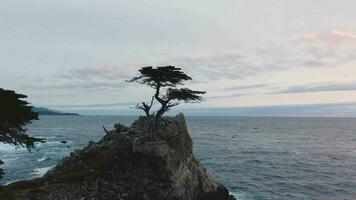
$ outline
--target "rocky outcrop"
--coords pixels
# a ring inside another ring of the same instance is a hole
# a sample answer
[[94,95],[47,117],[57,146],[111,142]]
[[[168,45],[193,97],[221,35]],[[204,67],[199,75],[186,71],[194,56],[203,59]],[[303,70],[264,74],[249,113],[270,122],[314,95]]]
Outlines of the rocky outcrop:
[[34,180],[17,182],[4,187],[0,193],[0,199],[27,200],[25,199],[38,200],[126,200],[132,199],[136,200],[234,200],[226,188],[214,180],[195,157],[192,150],[192,141],[188,133],[183,113],[174,118],[170,119],[160,137],[153,141],[147,139],[146,133],[136,127],[138,123],[134,123],[131,127],[119,132],[112,131],[97,143],[92,142],[82,150],[74,152],[62,161],[52,170],[43,177]]

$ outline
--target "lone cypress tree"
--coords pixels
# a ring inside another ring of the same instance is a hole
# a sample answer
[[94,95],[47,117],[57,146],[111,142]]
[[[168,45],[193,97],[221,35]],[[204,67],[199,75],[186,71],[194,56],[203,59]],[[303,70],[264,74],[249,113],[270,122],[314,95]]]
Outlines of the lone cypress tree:
[[[17,146],[25,147],[29,150],[33,149],[36,142],[44,142],[44,140],[42,139],[31,137],[26,134],[26,130],[25,125],[29,124],[33,120],[38,120],[38,113],[33,112],[31,107],[27,101],[21,99],[27,98],[27,95],[18,94],[13,91],[0,88],[0,142],[1,142]],[[2,170],[0,168],[0,179],[3,174]],[[0,165],[2,162],[0,159]]]
[[[159,122],[164,114],[164,113],[168,111],[173,107],[178,105],[182,102],[187,103],[193,103],[202,101],[204,99],[201,95],[207,93],[204,91],[199,91],[191,90],[187,88],[176,88],[180,85],[183,85],[184,81],[192,80],[192,78],[180,70],[182,69],[174,66],[163,66],[154,68],[151,66],[147,66],[149,67],[144,67],[139,70],[140,75],[133,78],[128,82],[136,82],[147,85],[154,89],[154,94],[151,98],[150,103],[142,102],[135,107],[144,111],[147,117],[154,116],[153,130],[156,131],[158,127]],[[160,104],[160,108],[156,112],[150,113],[150,111],[155,101],[156,101]]]

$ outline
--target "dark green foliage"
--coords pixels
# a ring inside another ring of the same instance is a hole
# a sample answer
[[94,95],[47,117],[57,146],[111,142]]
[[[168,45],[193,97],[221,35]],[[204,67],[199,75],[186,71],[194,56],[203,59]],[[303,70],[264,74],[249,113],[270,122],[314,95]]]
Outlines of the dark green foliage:
[[[134,121],[130,127],[132,129],[136,132],[141,133],[146,133],[148,132],[146,131],[151,129],[155,119],[155,117],[156,116],[152,115],[148,118],[145,116],[141,116],[136,120]],[[156,131],[165,131],[165,130],[170,122],[171,122],[172,117],[167,116],[163,116],[159,122],[159,126],[158,127],[156,127],[160,129]]]
[[[20,94],[18,94],[13,91],[0,88],[0,142],[6,143],[12,145],[25,147],[29,150],[33,149],[36,142],[44,142],[44,140],[42,139],[31,137],[26,134],[26,130],[25,125],[29,124],[33,120],[38,120],[38,114],[32,111],[32,108],[29,103],[21,99],[27,98],[27,96]],[[0,179],[3,174],[2,170],[0,170]],[[0,161],[0,166],[2,163]]]
[[141,83],[146,84],[152,87],[157,87],[158,83],[161,87],[168,87],[166,86],[174,87],[179,84],[182,84],[183,81],[191,80],[191,77],[190,77],[180,70],[182,69],[174,66],[165,66],[154,68],[151,66],[147,66],[149,67],[144,67],[139,70],[140,74],[141,75],[133,78],[129,82],[138,81]]
[[190,102],[199,102],[203,100],[202,96],[199,96],[206,93],[203,91],[194,91],[187,88],[183,88],[179,89],[169,88],[167,92],[167,99],[174,99],[179,101],[183,101],[187,103]]
[[6,90],[0,88],[0,142],[11,144],[18,146],[23,146],[29,149],[34,148],[34,144],[37,142],[43,142],[43,139],[31,137],[26,134],[26,129],[24,126],[28,124],[33,120],[38,120],[38,114],[32,111],[32,106],[29,106],[29,103],[21,99],[27,98],[27,96],[20,94],[15,93],[14,91]]
[[[155,92],[151,99],[150,103],[143,102],[140,104],[136,105],[136,108],[144,111],[147,117],[151,116],[151,115],[155,118],[152,131],[156,131],[158,124],[165,112],[176,106],[181,102],[189,103],[190,102],[194,103],[202,101],[203,99],[201,95],[206,93],[203,91],[197,91],[191,90],[187,88],[183,88],[177,89],[176,87],[179,85],[183,85],[184,81],[192,80],[192,78],[180,70],[182,69],[174,66],[164,66],[155,68],[148,66],[149,67],[144,67],[139,70],[140,75],[130,80],[129,82],[136,82],[147,85],[153,88]],[[150,111],[154,103],[154,100],[160,104],[160,109],[155,112],[151,114]]]
[[124,125],[120,123],[116,123],[114,126],[114,132],[119,133],[128,131],[128,127],[127,127]]
[[135,129],[137,131],[143,132],[147,132],[147,130],[151,127],[149,126],[153,123],[151,123],[153,119],[152,116],[148,117],[144,116],[141,116],[133,122],[131,126],[131,128]]

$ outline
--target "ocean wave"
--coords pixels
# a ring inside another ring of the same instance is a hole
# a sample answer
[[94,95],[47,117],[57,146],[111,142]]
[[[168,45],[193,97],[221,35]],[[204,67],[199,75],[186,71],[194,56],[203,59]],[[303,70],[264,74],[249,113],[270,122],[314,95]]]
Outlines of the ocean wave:
[[50,136],[43,136],[44,138],[49,139],[62,138],[65,136],[61,135],[52,135]]
[[3,184],[5,186],[18,181],[20,180],[13,180],[8,182],[7,182]]
[[65,143],[62,143],[62,141],[48,141],[43,144],[48,145],[64,145],[73,144],[73,141],[65,141]]
[[30,175],[31,175],[35,177],[41,177],[55,166],[55,165],[51,166],[41,168],[37,168],[33,170],[34,171],[29,174]]
[[296,150],[293,150],[293,154],[296,155],[302,155],[302,153]]
[[251,198],[246,197],[248,196],[243,193],[237,192],[230,192],[229,191],[230,195],[234,196],[237,200],[248,200]]
[[0,144],[0,153],[3,152],[8,152],[23,151],[27,151],[27,149],[25,148],[20,148],[12,145],[6,144]]
[[11,161],[15,161],[21,158],[19,157],[11,157],[13,158],[10,157],[8,158],[1,158],[2,161],[6,163],[7,162]]
[[47,157],[43,157],[38,159],[37,158],[37,162],[41,162],[47,160],[49,158]]
[[351,150],[353,151],[349,152],[349,154],[354,155],[356,156],[356,150]]

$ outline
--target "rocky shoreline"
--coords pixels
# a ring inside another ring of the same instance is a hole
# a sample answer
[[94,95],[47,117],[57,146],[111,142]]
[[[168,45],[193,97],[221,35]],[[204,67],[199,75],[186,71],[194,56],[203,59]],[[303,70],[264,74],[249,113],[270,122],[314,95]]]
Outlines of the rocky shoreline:
[[168,120],[160,136],[153,141],[147,139],[147,130],[141,120],[136,121],[129,127],[124,127],[117,131],[111,131],[100,141],[96,143],[92,142],[85,148],[71,153],[69,157],[65,158],[52,170],[47,173],[44,177],[32,180],[13,183],[1,189],[0,199],[21,200],[110,200],[182,200],[234,200],[235,198],[229,195],[229,191],[212,177],[196,158],[193,153],[193,144],[188,132],[183,114],[180,114]]

